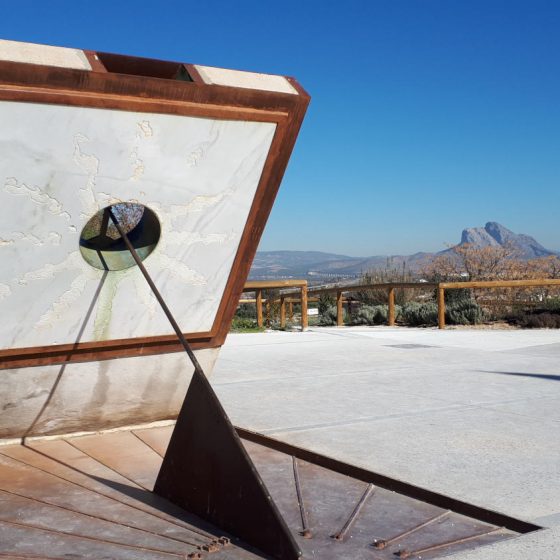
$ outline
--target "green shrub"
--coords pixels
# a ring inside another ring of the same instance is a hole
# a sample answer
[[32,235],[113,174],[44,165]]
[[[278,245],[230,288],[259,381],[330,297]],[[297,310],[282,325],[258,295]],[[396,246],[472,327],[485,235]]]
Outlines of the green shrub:
[[[388,305],[378,305],[374,306],[368,305],[362,305],[355,316],[353,323],[359,325],[374,325],[387,324],[388,320]],[[401,306],[395,306],[395,318],[397,320],[401,313]]]
[[524,312],[520,310],[516,314],[510,315],[507,319],[509,323],[514,324],[522,328],[560,328],[560,309],[552,308],[551,310],[546,304],[544,307]]
[[[484,317],[484,313],[481,307],[473,300],[466,297],[456,299],[452,304],[446,306],[446,323],[451,324],[462,325],[477,324],[483,321]],[[416,302],[407,303],[402,309],[401,316],[405,323],[412,326],[433,325],[437,324],[438,318],[438,308],[435,302],[420,303]]]
[[518,317],[517,324],[523,328],[550,328],[555,329],[560,328],[560,316],[559,314],[543,312],[545,313],[529,314]]
[[323,315],[327,312],[329,308],[333,307],[336,303],[335,298],[331,295],[327,293],[323,294],[320,294],[318,304],[318,312],[319,316]]
[[[331,326],[337,324],[337,309],[335,305],[327,305],[320,308],[319,313],[319,325],[324,326]],[[346,318],[346,312],[343,310],[344,318]]]
[[402,308],[401,316],[404,322],[409,325],[413,326],[432,325],[437,324],[438,311],[437,306],[434,302],[421,303],[415,302],[408,302]]
[[456,300],[456,302],[446,307],[446,311],[445,315],[446,319],[446,323],[459,325],[480,324],[484,319],[484,311],[476,302],[471,299]]
[[378,309],[382,306],[362,305],[358,310],[353,319],[353,324],[360,325],[372,325],[377,324]]
[[254,331],[258,331],[263,330],[258,327],[257,323],[258,322],[254,319],[243,317],[239,317],[235,316],[232,321],[231,330],[238,331],[247,331],[245,330]]
[[555,313],[560,313],[560,298],[558,297],[552,297],[547,299],[544,303],[543,308],[548,311]]
[[247,303],[243,303],[238,306],[236,311],[235,316],[239,318],[249,318],[254,319],[256,316],[256,308],[254,304]]
[[463,288],[458,289],[450,289],[446,290],[444,295],[445,301],[446,306],[453,306],[457,304],[469,303],[474,302],[473,294],[471,289]]

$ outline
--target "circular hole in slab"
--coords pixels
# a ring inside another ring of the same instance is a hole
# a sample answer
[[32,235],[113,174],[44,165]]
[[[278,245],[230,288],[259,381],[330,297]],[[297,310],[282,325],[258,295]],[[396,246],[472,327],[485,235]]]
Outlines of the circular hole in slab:
[[82,230],[80,237],[80,250],[83,257],[91,266],[103,270],[123,270],[137,265],[106,210],[110,209],[119,223],[142,261],[155,249],[161,234],[161,226],[155,213],[147,207],[137,203],[123,202],[112,205],[97,212],[86,224]]

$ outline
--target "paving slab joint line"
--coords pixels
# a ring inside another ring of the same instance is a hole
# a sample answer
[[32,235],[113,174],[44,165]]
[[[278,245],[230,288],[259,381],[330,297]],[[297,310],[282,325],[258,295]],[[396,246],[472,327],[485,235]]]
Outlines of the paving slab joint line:
[[[49,471],[45,469],[16,458],[11,457],[0,451],[0,454],[29,468],[43,473],[47,475],[58,479],[92,493],[103,497],[124,506],[153,517],[159,520],[178,527],[184,530],[189,531],[200,537],[213,540],[214,536],[204,531],[194,528],[176,520],[169,519],[170,516],[164,515],[159,515],[153,511],[149,511],[145,508],[139,507],[127,501],[120,500],[109,494],[104,493]],[[45,455],[48,459],[76,472],[81,475],[91,478],[90,476],[69,465]],[[33,448],[28,448],[34,451],[37,451]]]
[[153,552],[170,556],[178,557],[182,559],[184,558],[184,553],[175,553],[149,547],[130,545],[116,541],[83,535],[79,535],[75,533],[42,527],[33,524],[11,521],[4,519],[0,519],[0,524],[3,523],[28,529],[45,532],[58,535],[63,535],[66,537],[91,541],[129,549]]
[[76,515],[98,520],[121,526],[134,531],[140,531],[150,535],[173,541],[199,549],[200,545],[195,543],[174,537],[132,525],[97,515],[90,514],[43,500],[8,490],[0,488],[0,492],[13,495],[26,500],[35,502],[71,513]]
[[423,410],[415,412],[394,414],[389,414],[382,416],[377,416],[353,419],[343,420],[337,422],[309,425],[286,427],[271,428],[259,430],[262,434],[277,435],[283,433],[289,433],[318,430],[328,428],[381,421],[420,416],[427,414],[459,410],[466,410],[478,408],[476,405],[451,405],[444,407]]
[[136,430],[130,430],[130,433],[133,435],[147,447],[156,454],[159,458],[163,458],[164,456],[151,445],[139,436],[135,431]]
[[130,425],[126,425],[94,431],[81,431],[50,435],[32,436],[12,438],[0,438],[0,447],[14,445],[25,445],[25,443],[32,443],[44,441],[52,441],[56,440],[96,435],[100,435],[118,432],[172,426],[176,423],[176,419],[169,419],[152,422]]
[[78,447],[70,440],[66,439],[65,441],[75,449],[88,457],[99,464],[118,475],[124,478],[134,485],[148,492],[151,492],[151,490],[142,484],[134,480],[125,474],[121,472],[110,466],[101,460],[93,456],[89,453]]

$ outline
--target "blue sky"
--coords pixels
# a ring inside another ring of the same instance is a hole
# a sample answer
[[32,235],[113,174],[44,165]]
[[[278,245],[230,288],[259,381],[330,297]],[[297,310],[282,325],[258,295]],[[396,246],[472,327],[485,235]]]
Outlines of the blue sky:
[[517,232],[529,233],[551,249],[559,249],[560,173],[560,3],[555,0],[495,0],[275,1],[99,1],[93,2],[1,0],[0,37],[296,76],[313,99],[259,249],[319,250],[359,256],[438,250],[459,239],[461,229],[497,221]]

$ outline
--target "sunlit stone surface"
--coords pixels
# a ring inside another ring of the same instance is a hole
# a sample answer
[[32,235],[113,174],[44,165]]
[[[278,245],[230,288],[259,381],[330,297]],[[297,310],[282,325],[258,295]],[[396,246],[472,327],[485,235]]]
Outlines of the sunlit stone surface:
[[[222,120],[0,101],[0,148],[3,154],[0,165],[0,316],[10,318],[0,323],[0,349],[75,342],[82,328],[81,342],[170,334],[170,328],[137,267],[108,274],[96,302],[93,298],[105,274],[86,263],[78,251],[79,235],[85,223],[99,209],[118,201],[137,201],[155,211],[162,226],[161,240],[145,264],[185,332],[204,332],[212,327],[275,129],[275,124]],[[85,321],[91,305],[91,317]]]
[[85,70],[91,70],[91,66],[82,50],[78,49],[35,44],[16,41],[0,40],[0,60],[33,64],[45,65],[66,68]]

